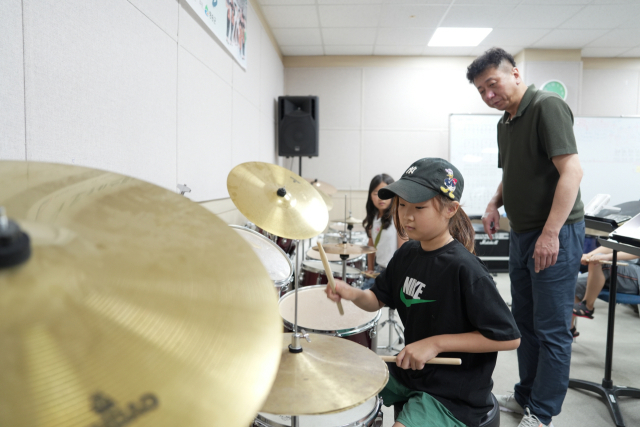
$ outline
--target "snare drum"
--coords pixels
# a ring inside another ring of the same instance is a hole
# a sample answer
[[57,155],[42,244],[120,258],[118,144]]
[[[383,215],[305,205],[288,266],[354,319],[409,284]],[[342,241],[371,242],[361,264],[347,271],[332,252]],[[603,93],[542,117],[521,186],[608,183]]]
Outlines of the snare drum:
[[[325,415],[298,416],[299,427],[365,427],[382,426],[383,416],[381,409],[382,400],[376,396],[367,401],[363,404],[342,412]],[[253,424],[254,427],[291,427],[291,416],[287,415],[275,415],[263,413],[259,413]]]
[[235,225],[231,225],[249,244],[257,255],[268,273],[276,288],[279,295],[287,291],[288,284],[292,281],[293,275],[293,265],[290,259],[281,248],[272,241],[263,235],[247,228]]
[[[374,312],[367,312],[356,306],[352,301],[342,300],[344,315],[340,315],[335,303],[327,298],[325,291],[326,286],[311,286],[298,289],[298,328],[310,333],[323,334],[345,338],[369,348],[375,352],[377,348],[377,325],[381,315],[381,310]],[[292,331],[295,315],[295,290],[289,292],[280,298],[279,305],[280,312],[285,326],[285,330]]]
[[[301,273],[300,277],[299,286],[303,287],[324,284],[328,284],[328,279],[322,262],[320,261],[307,260],[302,263]],[[346,269],[346,279],[342,279],[342,263],[328,263],[332,270],[333,277],[341,279],[353,286],[360,288],[363,283],[363,276],[360,270],[347,266]]]

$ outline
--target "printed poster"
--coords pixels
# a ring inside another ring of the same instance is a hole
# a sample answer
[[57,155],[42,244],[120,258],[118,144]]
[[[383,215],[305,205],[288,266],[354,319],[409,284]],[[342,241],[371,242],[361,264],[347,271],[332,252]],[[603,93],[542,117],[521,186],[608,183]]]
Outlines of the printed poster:
[[247,33],[246,27],[248,0],[186,0],[190,6],[215,35],[223,46],[228,50],[242,68],[246,70],[246,56],[245,58]]

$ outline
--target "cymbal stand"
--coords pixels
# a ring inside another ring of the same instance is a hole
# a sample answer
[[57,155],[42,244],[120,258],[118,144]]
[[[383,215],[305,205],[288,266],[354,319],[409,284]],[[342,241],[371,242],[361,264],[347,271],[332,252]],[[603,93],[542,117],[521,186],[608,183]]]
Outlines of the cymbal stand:
[[[389,326],[389,338],[387,346],[379,346],[376,348],[386,350],[387,352],[396,351],[401,351],[401,348],[395,347],[404,344],[404,333],[399,323],[395,318],[395,310],[389,309],[388,315],[388,319],[379,324],[378,329],[379,330],[388,324]],[[393,341],[393,331],[395,330],[399,338],[395,341]]]
[[[346,263],[349,256],[348,254],[340,254],[340,257],[342,261],[342,279],[345,283],[347,281],[346,278],[346,267],[347,267]],[[347,242],[346,237],[343,237],[343,244],[347,245],[346,244]]]
[[300,339],[303,338],[310,342],[311,341],[307,333],[304,334],[298,333],[298,325],[297,321],[298,313],[298,295],[299,281],[300,263],[300,259],[299,240],[294,240],[295,246],[296,267],[294,283],[295,295],[294,328],[292,336],[292,341],[288,348],[291,353],[301,353],[303,350],[300,344]]

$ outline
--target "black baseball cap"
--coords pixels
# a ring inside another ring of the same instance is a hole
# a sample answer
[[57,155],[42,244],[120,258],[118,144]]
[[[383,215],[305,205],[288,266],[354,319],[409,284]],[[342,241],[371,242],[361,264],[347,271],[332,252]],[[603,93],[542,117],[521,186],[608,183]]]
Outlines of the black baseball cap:
[[389,199],[398,196],[410,203],[419,203],[424,202],[440,194],[446,195],[452,200],[460,202],[464,186],[464,180],[459,170],[446,160],[439,158],[423,158],[415,162],[407,169],[399,180],[379,190],[377,195],[381,199]]

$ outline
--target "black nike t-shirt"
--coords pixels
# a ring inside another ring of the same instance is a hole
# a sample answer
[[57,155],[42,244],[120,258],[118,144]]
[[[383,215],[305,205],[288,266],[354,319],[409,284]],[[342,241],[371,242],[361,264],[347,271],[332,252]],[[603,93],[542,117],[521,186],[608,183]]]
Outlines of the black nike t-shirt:
[[[441,248],[428,252],[423,250],[418,241],[409,241],[400,247],[389,263],[387,269],[379,276],[371,289],[379,300],[389,307],[397,311],[405,328],[404,334],[407,345],[434,335],[455,334],[478,331],[487,338],[498,341],[506,341],[520,338],[520,334],[510,311],[499,293],[489,272],[482,262],[455,239]],[[401,369],[394,364],[389,364],[390,373],[408,388],[428,393],[448,408],[457,419],[471,427],[478,426],[481,419],[493,407],[490,395],[493,384],[491,377],[496,363],[497,352],[485,353],[441,353],[438,357],[453,357],[462,359],[462,366],[428,365],[419,371]]]

